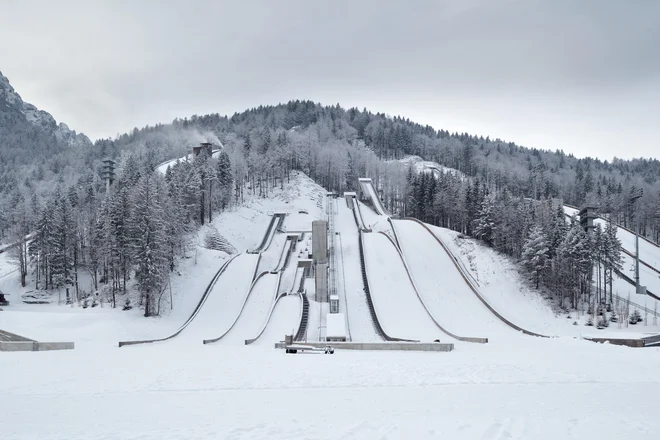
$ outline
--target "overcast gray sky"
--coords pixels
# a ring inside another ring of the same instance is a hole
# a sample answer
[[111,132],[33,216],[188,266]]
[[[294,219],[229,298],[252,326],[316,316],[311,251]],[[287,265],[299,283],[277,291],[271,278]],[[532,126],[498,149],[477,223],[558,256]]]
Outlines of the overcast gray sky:
[[144,1],[60,1],[0,0],[0,69],[25,100],[52,113],[55,118],[93,138],[110,137],[147,124],[170,122],[173,118],[215,112],[230,114],[253,106],[303,99],[400,115],[439,128],[505,139],[530,147],[564,150],[580,157],[588,155],[604,158],[660,157],[660,2],[652,0],[622,1],[595,0],[325,1]]

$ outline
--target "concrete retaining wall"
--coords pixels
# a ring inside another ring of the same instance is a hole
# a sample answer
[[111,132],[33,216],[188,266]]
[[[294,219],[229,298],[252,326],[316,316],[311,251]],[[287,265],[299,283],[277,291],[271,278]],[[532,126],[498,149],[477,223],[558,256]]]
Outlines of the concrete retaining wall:
[[[449,352],[454,349],[454,344],[450,343],[417,343],[395,342],[380,343],[340,342],[327,343],[321,342],[299,342],[294,345],[306,345],[318,348],[322,348],[330,344],[334,349],[357,350],[382,350],[405,351],[422,351]],[[286,348],[285,342],[277,342],[274,347],[281,349]]]
[[25,341],[18,341],[16,342],[0,342],[0,351],[40,351],[65,350],[74,349],[74,342],[47,342]]
[[653,346],[657,345],[660,341],[660,336],[656,335],[638,339],[621,337],[621,338],[613,337],[584,337],[584,339],[595,342],[599,343],[603,343],[608,342],[613,345],[626,346],[636,348],[640,348],[648,346]]

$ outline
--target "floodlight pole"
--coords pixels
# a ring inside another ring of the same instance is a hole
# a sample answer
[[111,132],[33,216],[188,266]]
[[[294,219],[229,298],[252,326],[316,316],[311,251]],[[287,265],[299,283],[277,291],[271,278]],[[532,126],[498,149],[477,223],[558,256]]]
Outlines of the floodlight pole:
[[640,286],[639,275],[639,228],[640,230],[639,216],[635,207],[635,201],[643,196],[643,189],[640,188],[632,194],[630,199],[633,206],[633,211],[635,218],[635,285],[637,294],[642,294],[642,286]]

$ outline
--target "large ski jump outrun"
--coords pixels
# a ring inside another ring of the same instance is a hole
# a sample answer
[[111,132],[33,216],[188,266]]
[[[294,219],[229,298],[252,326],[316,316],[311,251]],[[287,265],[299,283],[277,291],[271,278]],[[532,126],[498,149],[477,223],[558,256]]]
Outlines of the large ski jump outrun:
[[[21,287],[7,252],[0,253],[0,287],[9,303],[0,315],[0,342],[4,348],[43,344],[44,353],[2,352],[0,359],[0,430],[3,438],[58,438],[53,432],[66,432],[65,438],[376,438],[531,439],[587,438],[598,432],[602,438],[645,438],[660,431],[657,400],[660,358],[658,328],[651,315],[644,326],[599,330],[583,325],[586,316],[565,314],[551,307],[509,260],[472,238],[386,210],[375,181],[367,177],[354,181],[355,191],[330,193],[301,172],[295,172],[268,196],[250,194],[242,205],[222,213],[197,232],[196,241],[160,296],[169,304],[158,318],[142,319],[139,306],[123,311],[107,304],[86,308],[34,300],[38,295]],[[634,234],[619,227],[624,270],[612,286],[629,307],[656,310],[653,296],[632,295],[628,270],[634,260]],[[659,292],[660,247],[641,240],[641,280],[651,292]],[[163,174],[174,164],[191,160],[189,155],[156,167]],[[78,427],[79,419],[94,419],[94,432]],[[74,349],[48,351],[60,340]],[[29,422],[23,420],[29,408],[35,408]],[[223,248],[206,246],[210,237]],[[575,407],[593,411],[589,418]],[[576,211],[566,206],[566,220]],[[433,165],[431,172],[446,172]]]

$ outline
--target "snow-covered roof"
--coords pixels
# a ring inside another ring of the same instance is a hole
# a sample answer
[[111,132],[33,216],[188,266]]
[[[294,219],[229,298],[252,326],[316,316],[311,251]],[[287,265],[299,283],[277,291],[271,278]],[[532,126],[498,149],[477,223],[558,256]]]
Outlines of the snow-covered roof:
[[355,197],[357,196],[356,192],[344,192],[344,197],[349,197],[353,196]]
[[343,313],[336,313],[332,314],[328,314],[326,321],[326,337],[331,338],[346,337],[345,318]]

